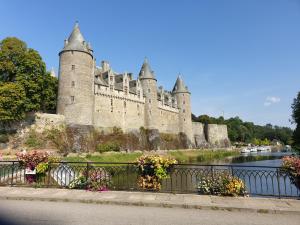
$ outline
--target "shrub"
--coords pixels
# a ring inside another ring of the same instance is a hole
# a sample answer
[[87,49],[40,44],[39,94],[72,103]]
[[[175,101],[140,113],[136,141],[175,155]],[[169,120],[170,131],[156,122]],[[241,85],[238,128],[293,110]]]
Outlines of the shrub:
[[35,130],[30,130],[29,133],[29,135],[26,140],[25,143],[28,147],[33,148],[38,148],[42,146],[43,142],[36,132]]
[[9,136],[6,134],[0,134],[0,143],[7,143],[9,140]]
[[102,144],[98,144],[96,148],[96,152],[97,151],[101,153],[110,151],[114,151],[116,152],[120,151],[120,144],[116,142],[111,141],[111,142],[104,143]]

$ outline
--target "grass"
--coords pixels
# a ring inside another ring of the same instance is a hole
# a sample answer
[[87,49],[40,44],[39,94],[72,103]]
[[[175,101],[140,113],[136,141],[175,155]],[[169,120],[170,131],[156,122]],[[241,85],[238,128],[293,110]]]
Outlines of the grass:
[[[239,155],[239,152],[235,151],[220,150],[216,151],[208,150],[188,150],[182,151],[176,150],[178,151],[168,151],[165,155],[176,159],[180,163],[193,163],[197,162],[206,163],[211,162],[215,160],[220,160],[231,156],[235,156]],[[69,162],[80,162],[84,161],[97,162],[115,162],[113,163],[122,162],[133,162],[143,154],[141,153],[104,153],[100,155],[75,156],[73,157],[67,157],[63,159]]]
[[97,162],[133,162],[139,157],[143,154],[141,153],[104,153],[100,155],[88,155],[84,157],[83,156],[65,157],[64,160],[70,162],[80,162],[84,161]]
[[219,150],[215,151],[211,150],[189,150],[185,151],[174,151],[167,153],[171,156],[175,158],[178,162],[183,163],[190,163],[199,162],[203,163],[204,162],[206,163],[211,162],[215,160],[219,160],[223,159],[227,157],[236,156],[240,155],[241,154],[237,151]]

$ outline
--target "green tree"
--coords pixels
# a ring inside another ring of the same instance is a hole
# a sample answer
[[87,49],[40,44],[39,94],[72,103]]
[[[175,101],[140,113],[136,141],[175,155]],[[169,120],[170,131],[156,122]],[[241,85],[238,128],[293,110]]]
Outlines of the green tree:
[[23,87],[25,94],[24,112],[55,110],[56,104],[57,83],[57,79],[50,76],[50,74],[46,72],[46,66],[38,52],[33,49],[27,47],[26,43],[14,37],[8,37],[0,42],[0,82],[13,82],[18,84]]
[[7,124],[14,121],[21,120],[25,117],[24,108],[26,96],[25,97],[25,92],[22,86],[16,83],[6,82],[8,83],[0,83],[0,122],[3,124]]
[[294,100],[292,106],[292,122],[296,124],[296,128],[293,133],[293,146],[296,150],[300,151],[300,92],[298,92],[298,94],[296,98]]

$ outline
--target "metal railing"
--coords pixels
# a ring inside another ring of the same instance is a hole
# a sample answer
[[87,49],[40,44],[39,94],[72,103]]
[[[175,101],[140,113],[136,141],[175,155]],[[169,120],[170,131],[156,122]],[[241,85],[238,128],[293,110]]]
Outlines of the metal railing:
[[[139,174],[137,165],[133,163],[113,163],[109,162],[105,163],[99,162],[68,162],[54,163],[50,164],[48,169],[44,175],[34,182],[30,182],[24,168],[20,165],[18,161],[0,161],[0,185],[5,186],[30,186],[47,187],[70,188],[71,186],[79,188],[88,188],[88,182],[98,182],[100,186],[102,184],[109,190],[143,191],[137,184]],[[290,177],[289,173],[283,170],[279,167],[255,166],[229,165],[209,165],[187,164],[175,164],[170,171],[170,178],[162,180],[162,187],[160,192],[173,193],[198,193],[198,186],[199,180],[203,177],[208,176],[212,179],[222,172],[226,172],[232,176],[238,178],[244,182],[247,192],[251,196],[265,196],[299,198],[300,194],[299,187],[297,188],[294,181]],[[74,181],[75,183],[82,178],[85,178],[86,184],[74,186]]]

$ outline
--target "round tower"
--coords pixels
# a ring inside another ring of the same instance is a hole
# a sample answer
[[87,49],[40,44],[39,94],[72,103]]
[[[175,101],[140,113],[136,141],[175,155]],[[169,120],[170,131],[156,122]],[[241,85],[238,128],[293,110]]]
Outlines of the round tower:
[[156,80],[153,72],[151,69],[147,59],[145,59],[139,74],[139,79],[141,83],[141,85],[143,89],[143,93],[145,97],[145,110],[144,114],[145,118],[145,128],[148,129],[159,129],[158,124],[159,112],[158,108],[157,91],[157,80]]
[[93,125],[94,94],[94,65],[93,52],[90,45],[86,43],[79,29],[78,23],[77,22],[69,38],[65,42],[64,48],[59,52],[59,81],[58,98],[57,113],[64,115],[67,123],[70,124],[89,125]]
[[185,133],[192,144],[194,144],[194,140],[192,128],[191,107],[190,97],[190,93],[184,83],[180,75],[179,75],[174,86],[173,91],[172,91],[176,98],[177,102],[177,106],[179,110],[179,115],[178,113],[179,119],[179,132]]

